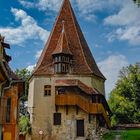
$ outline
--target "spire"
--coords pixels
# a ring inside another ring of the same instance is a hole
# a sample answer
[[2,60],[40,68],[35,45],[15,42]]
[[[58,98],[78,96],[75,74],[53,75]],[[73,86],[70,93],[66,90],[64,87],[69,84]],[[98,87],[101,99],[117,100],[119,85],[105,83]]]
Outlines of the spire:
[[66,21],[62,20],[62,31],[59,39],[57,44],[56,48],[52,54],[52,55],[59,54],[65,54],[72,55],[72,54],[69,48],[69,44],[67,38],[65,30],[65,22]]
[[[53,69],[53,65],[52,54],[54,54],[58,48],[59,48],[62,52],[63,48],[67,48],[67,50],[69,49],[73,56],[74,62],[72,65],[73,69],[72,74],[95,75],[105,80],[105,78],[98,68],[98,67],[94,59],[86,41],[81,30],[79,25],[77,21],[74,13],[69,0],[64,0],[57,18],[52,31],[46,45],[40,58],[38,62],[34,72],[33,75],[47,75],[54,74]],[[66,43],[68,45],[63,45]],[[62,24],[63,22],[64,20],[64,24]]]

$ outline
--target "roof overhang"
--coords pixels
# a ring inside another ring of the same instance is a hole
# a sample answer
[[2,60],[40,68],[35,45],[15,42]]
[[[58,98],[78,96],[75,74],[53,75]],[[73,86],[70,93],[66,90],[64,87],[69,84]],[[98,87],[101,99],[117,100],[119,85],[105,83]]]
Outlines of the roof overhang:
[[56,87],[65,86],[69,87],[70,86],[75,86],[79,88],[86,93],[90,95],[94,94],[98,94],[98,91],[95,89],[88,86],[79,80],[76,79],[72,80],[70,79],[64,80],[60,79],[62,80],[57,80],[55,81],[55,85]]

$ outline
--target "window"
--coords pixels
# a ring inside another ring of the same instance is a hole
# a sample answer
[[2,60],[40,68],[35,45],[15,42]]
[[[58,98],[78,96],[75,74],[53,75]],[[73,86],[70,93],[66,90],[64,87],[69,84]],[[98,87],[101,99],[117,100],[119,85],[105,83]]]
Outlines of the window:
[[58,57],[55,57],[55,60],[53,61],[58,62]]
[[51,96],[51,86],[49,85],[45,85],[44,88],[44,96]]
[[54,125],[61,125],[61,113],[54,113]]
[[65,68],[66,64],[62,64],[62,72],[66,72]]
[[92,103],[96,103],[97,102],[96,99],[97,96],[92,95]]
[[55,64],[55,72],[58,71],[58,66],[59,65]]
[[60,55],[58,57],[58,55],[54,57],[54,72],[57,73],[64,73],[62,74],[67,73],[69,72],[71,67],[71,63],[70,60],[71,60],[70,56]]
[[69,73],[69,64],[66,64],[66,69],[65,67],[67,73],[68,71]]
[[84,137],[84,120],[77,120],[77,137]]
[[62,62],[65,62],[65,56],[62,56]]
[[61,73],[61,63],[57,64],[58,66],[58,71],[55,72]]
[[11,109],[11,100],[10,96],[7,100],[7,104],[6,113],[6,122],[9,123],[10,123],[10,119]]

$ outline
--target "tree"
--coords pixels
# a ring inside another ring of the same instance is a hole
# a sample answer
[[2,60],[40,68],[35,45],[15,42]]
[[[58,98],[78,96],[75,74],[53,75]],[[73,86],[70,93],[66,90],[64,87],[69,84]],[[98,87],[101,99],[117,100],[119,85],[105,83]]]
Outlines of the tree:
[[22,115],[19,120],[19,124],[20,134],[26,136],[24,135],[31,134],[31,125],[28,117],[26,116],[24,116]]
[[138,65],[134,65],[134,66],[131,65],[127,67],[122,69],[120,72],[119,76],[119,80],[117,81],[116,86],[111,93],[110,97],[108,102],[113,113],[112,122],[113,124],[120,123],[140,123],[140,68]]
[[25,102],[27,102],[28,93],[29,85],[29,80],[31,76],[32,72],[29,71],[25,68],[20,70],[18,69],[16,69],[15,74],[16,72],[17,76],[25,81],[25,91],[22,97],[21,96],[20,109],[20,113],[19,124],[20,134],[24,135],[29,134],[31,134],[31,127],[29,119],[29,117],[30,119],[29,114],[27,110],[27,105],[25,105]]
[[20,70],[18,69],[17,68],[15,72],[17,76],[25,81],[25,92],[21,99],[23,101],[27,101],[28,92],[29,86],[29,79],[32,73],[33,72],[31,72],[25,68]]
[[28,115],[26,102],[27,102],[28,93],[29,85],[29,79],[32,73],[32,72],[29,71],[25,68],[20,70],[18,69],[16,69],[15,74],[16,72],[17,76],[25,81],[25,91],[23,95],[22,96],[20,102],[21,100],[20,105],[20,114],[24,115]]
[[133,0],[136,4],[138,4],[139,7],[140,5],[140,0]]

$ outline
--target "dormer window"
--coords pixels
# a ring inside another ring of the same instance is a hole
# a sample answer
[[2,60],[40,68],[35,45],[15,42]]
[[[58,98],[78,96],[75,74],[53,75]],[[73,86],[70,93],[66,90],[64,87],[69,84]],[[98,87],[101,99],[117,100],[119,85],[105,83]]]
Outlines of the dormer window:
[[54,58],[54,69],[55,73],[69,73],[71,68],[71,56],[69,55],[64,55],[60,54],[62,55],[58,54],[60,55],[55,55]]
[[57,74],[66,74],[70,72],[71,68],[72,56],[73,56],[71,51],[70,48],[70,44],[68,39],[66,35],[65,25],[65,21],[63,19],[62,24],[62,31],[59,38],[55,49],[52,54],[54,62],[54,72]]

